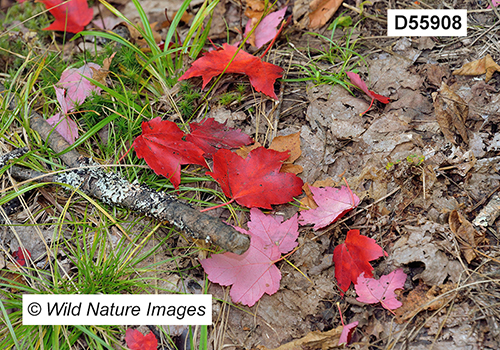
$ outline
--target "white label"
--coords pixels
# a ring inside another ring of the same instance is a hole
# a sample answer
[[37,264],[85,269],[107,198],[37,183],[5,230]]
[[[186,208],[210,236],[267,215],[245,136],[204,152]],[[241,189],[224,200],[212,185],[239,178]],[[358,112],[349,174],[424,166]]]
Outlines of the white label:
[[467,10],[402,10],[388,9],[388,36],[467,36]]
[[158,295],[76,295],[23,295],[23,325],[160,325],[212,325],[212,296],[204,294],[192,295],[163,294]]

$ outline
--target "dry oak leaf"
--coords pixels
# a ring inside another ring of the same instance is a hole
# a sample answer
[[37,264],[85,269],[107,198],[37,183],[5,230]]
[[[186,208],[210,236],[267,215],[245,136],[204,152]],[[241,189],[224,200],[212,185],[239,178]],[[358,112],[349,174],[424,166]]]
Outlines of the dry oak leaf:
[[321,27],[327,23],[332,17],[340,6],[344,0],[312,0],[309,6],[311,11],[309,15],[310,22],[309,23],[309,29],[316,29]]
[[181,164],[196,164],[207,167],[206,161],[203,157],[204,152],[198,147],[192,143],[183,140],[185,134],[180,130],[176,124],[170,121],[162,121],[160,116],[142,124],[142,133],[134,140],[133,145],[137,154],[138,158],[144,158],[146,162],[156,174],[161,175],[169,179],[175,188],[178,189],[180,181]]
[[282,167],[280,171],[284,173],[291,173],[298,174],[302,172],[303,168],[302,166],[293,164],[302,154],[300,146],[300,132],[299,132],[285,136],[278,136],[273,139],[269,147],[269,149],[275,150],[279,152],[290,151],[290,155],[288,159],[284,162]]
[[259,147],[249,153],[245,159],[233,152],[223,149],[218,150],[213,157],[213,172],[207,172],[206,174],[211,176],[218,182],[226,196],[233,199],[241,205],[248,207],[259,207],[268,209],[272,209],[271,204],[282,204],[291,201],[293,197],[301,194],[303,181],[295,175],[288,173],[280,173],[282,161],[289,157],[287,153],[274,151]]
[[385,309],[392,310],[396,309],[402,306],[402,303],[396,299],[396,294],[393,292],[397,289],[403,289],[407,277],[402,268],[400,268],[386,275],[381,276],[379,280],[364,277],[364,272],[358,277],[355,286],[356,293],[360,296],[355,299],[361,302],[369,304],[372,304],[380,302]]
[[314,209],[310,209],[306,211],[302,211],[299,222],[303,225],[308,224],[314,224],[314,231],[327,226],[336,221],[359,204],[359,198],[346,186],[342,186],[340,189],[331,187],[319,188],[312,186],[308,186],[313,195],[313,198],[318,207]]
[[[196,60],[192,65],[179,79],[179,81],[191,78],[197,76],[202,76],[203,82],[202,89],[206,86],[213,77],[219,75],[226,69],[225,73],[233,73],[244,74],[248,76],[252,85],[256,91],[261,92],[277,100],[277,96],[274,91],[274,84],[277,78],[281,78],[283,72],[283,68],[267,62],[263,62],[260,58],[249,54],[241,50],[236,54],[238,48],[227,44],[223,44],[223,48],[203,54],[204,56]],[[233,62],[230,61],[235,56]]]
[[239,130],[228,127],[224,124],[218,122],[212,118],[208,118],[199,123],[193,122],[189,124],[191,131],[186,137],[186,141],[190,142],[196,145],[205,152],[205,156],[210,157],[219,149],[223,148],[226,149],[236,148],[253,143],[253,139]]
[[155,335],[151,332],[144,336],[140,331],[134,329],[128,328],[126,331],[125,340],[128,348],[132,350],[156,350],[158,345]]
[[465,122],[468,116],[469,107],[465,101],[453,91],[443,82],[439,91],[432,93],[433,103],[435,111],[436,119],[447,141],[456,144],[454,131],[456,130],[460,135],[465,143],[468,144],[468,137]]
[[471,223],[461,214],[457,210],[453,210],[450,214],[449,219],[449,223],[450,229],[457,237],[460,243],[461,249],[467,262],[469,263],[476,258],[475,248],[477,247],[476,236],[480,236],[479,235],[478,231],[476,231]]
[[374,239],[361,235],[359,230],[349,230],[345,242],[339,245],[334,249],[333,258],[335,266],[335,275],[341,291],[347,291],[351,283],[356,284],[359,276],[363,273],[370,278],[373,276],[372,272],[374,268],[370,265],[369,261],[375,260],[379,258],[383,255],[387,256],[387,253],[376,243]]
[[260,147],[262,147],[262,145],[258,141],[253,144],[249,146],[243,146],[236,150],[235,149],[235,153],[242,157],[242,158],[246,158],[250,152]]
[[63,31],[73,33],[77,33],[83,30],[86,25],[90,23],[93,17],[93,10],[88,7],[87,0],[71,0],[67,1],[59,0],[37,0],[37,2],[43,3],[51,14],[55,17],[55,21],[43,30]]
[[325,332],[317,331],[313,331],[309,333],[303,337],[284,344],[277,348],[271,349],[261,345],[257,345],[257,349],[262,350],[299,350],[306,349],[329,350],[335,348],[340,348],[339,341],[344,327],[340,326]]
[[451,74],[456,75],[477,75],[486,74],[485,79],[486,84],[490,80],[495,72],[500,72],[500,67],[493,59],[489,53],[486,56],[478,60],[464,64],[460,69],[456,70]]

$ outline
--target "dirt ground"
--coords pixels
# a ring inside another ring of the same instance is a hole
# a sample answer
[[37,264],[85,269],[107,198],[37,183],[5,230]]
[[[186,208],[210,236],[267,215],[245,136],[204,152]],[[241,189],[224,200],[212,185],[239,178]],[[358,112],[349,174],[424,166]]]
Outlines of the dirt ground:
[[[352,32],[358,42],[355,51],[366,60],[357,67],[370,89],[391,99],[387,106],[377,102],[366,114],[370,101],[359,89],[351,93],[339,85],[316,85],[312,82],[276,83],[279,102],[251,95],[239,103],[223,106],[213,102],[208,116],[242,130],[266,146],[274,136],[300,132],[302,155],[296,163],[305,169],[299,176],[309,184],[330,179],[331,183],[341,185],[343,177],[361,200],[360,205],[341,220],[317,232],[310,227],[300,227],[299,249],[284,262],[277,263],[282,275],[281,286],[276,295],[265,295],[253,308],[231,304],[229,289],[213,283],[208,291],[214,296],[214,325],[209,336],[213,349],[331,349],[338,343],[341,310],[345,323],[358,322],[350,349],[467,350],[500,348],[500,274],[499,223],[496,219],[500,212],[498,163],[500,159],[500,137],[497,133],[500,114],[500,75],[497,71],[486,84],[484,76],[458,76],[451,73],[465,64],[490,54],[495,62],[500,62],[499,17],[497,11],[476,11],[469,14],[468,36],[452,38],[436,37],[386,38],[386,24],[372,16],[385,15],[387,8],[449,8],[479,10],[487,8],[484,1],[455,1],[451,4],[438,0],[427,2],[376,1],[364,7],[366,18],[342,6],[339,11],[351,16],[354,23],[363,19]],[[348,229],[359,229],[362,234],[375,239],[389,255],[372,263],[377,277],[401,267],[408,276],[404,289],[398,294],[403,306],[392,313],[378,305],[368,305],[358,302],[353,287],[342,297],[335,281],[335,267],[332,260],[334,246],[343,242]],[[268,56],[269,61],[285,68],[285,78],[303,78],[298,65],[308,65],[314,57],[309,57],[305,48],[322,49],[326,43],[307,33],[307,0],[278,1],[277,8],[287,5],[294,18]],[[241,18],[240,3],[227,0],[217,5],[216,14],[227,21],[215,21],[210,36],[218,44],[226,41],[226,28],[238,28]],[[241,76],[229,75],[221,79],[211,96],[226,92],[242,81]],[[159,1],[142,1],[152,23],[166,5]],[[287,219],[296,213],[298,207],[282,204],[273,211]],[[203,282],[203,269],[191,269],[192,292]],[[338,28],[333,38],[342,44],[346,32]],[[338,66],[317,62],[324,70],[336,71]],[[226,217],[225,209],[213,210],[210,215]],[[346,5],[359,9],[360,1],[347,0]],[[310,338],[302,345],[289,343],[306,336]],[[314,31],[327,36],[331,33],[324,27]],[[131,3],[124,3],[122,12],[127,15]],[[183,247],[186,243],[180,239],[169,242]],[[164,280],[177,281],[179,276],[168,275]],[[455,115],[443,122],[446,111]],[[172,12],[179,2],[168,2]],[[195,8],[202,2],[194,1],[191,6]],[[195,263],[186,258],[185,264]]]

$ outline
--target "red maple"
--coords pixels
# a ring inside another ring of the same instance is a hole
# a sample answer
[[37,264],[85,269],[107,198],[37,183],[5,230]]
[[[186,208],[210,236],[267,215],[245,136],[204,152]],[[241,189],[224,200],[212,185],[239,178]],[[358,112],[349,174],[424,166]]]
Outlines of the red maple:
[[220,185],[223,191],[226,196],[232,198],[241,205],[248,207],[258,207],[270,209],[272,204],[279,204],[286,203],[302,193],[303,181],[294,174],[288,173],[280,173],[282,162],[288,158],[288,154],[284,152],[279,152],[260,147],[251,151],[245,159],[234,153],[228,150],[222,149],[218,150],[213,157],[213,172],[207,172],[206,174],[212,176]]
[[162,121],[160,116],[147,122],[142,122],[142,129],[143,133],[134,140],[133,145],[139,158],[144,158],[146,162],[158,175],[162,175],[169,178],[176,190],[180,183],[180,172],[182,164],[197,164],[206,167],[206,162],[203,156],[203,151],[193,143],[182,140],[185,135],[176,124],[170,121]]
[[[278,99],[274,91],[274,82],[282,76],[283,68],[270,63],[264,62],[259,58],[240,50],[236,55],[237,47],[232,46],[227,44],[223,44],[223,48],[203,54],[204,56],[196,60],[192,65],[178,80],[183,80],[202,75],[203,83],[203,89],[213,77],[222,73],[227,66],[226,73],[236,73],[248,75],[251,83],[256,90],[265,94],[275,99]],[[235,56],[233,62],[230,61]]]
[[83,30],[86,25],[89,24],[93,17],[93,10],[89,8],[86,0],[70,0],[66,2],[62,0],[37,0],[44,4],[51,14],[55,17],[55,21],[48,27],[43,29],[44,30],[66,31],[72,33],[77,33]]
[[365,303],[371,304],[380,302],[385,309],[392,310],[399,308],[403,304],[396,298],[395,289],[403,289],[407,276],[401,268],[390,273],[390,274],[381,276],[379,280],[372,278],[365,278],[364,273],[358,276],[355,286],[356,292],[359,296],[356,300]]
[[212,118],[209,118],[200,123],[193,122],[189,124],[192,132],[186,136],[186,140],[196,145],[205,152],[205,156],[210,157],[219,149],[223,148],[227,149],[236,148],[249,144],[253,142],[252,138],[238,130],[229,127],[216,121]]
[[151,332],[144,336],[140,331],[129,328],[126,331],[125,339],[128,347],[132,350],[156,350],[158,345],[157,339],[156,339],[155,335]]
[[341,290],[345,292],[349,287],[351,283],[356,284],[359,275],[364,272],[366,277],[373,277],[372,271],[373,269],[369,262],[378,258],[387,253],[376,243],[374,239],[361,235],[359,230],[349,230],[345,242],[339,245],[334,249],[333,258],[335,266],[335,276]]
[[[27,260],[31,257],[31,253],[26,249],[23,250],[20,246],[17,251],[12,253],[12,255],[16,261],[20,266],[26,266],[26,260]],[[24,252],[25,250],[26,254],[25,256]]]
[[347,72],[346,74],[348,75],[351,81],[351,83],[358,87],[369,96],[373,99],[376,99],[381,102],[385,104],[389,103],[390,99],[387,97],[377,94],[374,92],[368,89],[365,83],[358,74],[357,74],[353,72]]

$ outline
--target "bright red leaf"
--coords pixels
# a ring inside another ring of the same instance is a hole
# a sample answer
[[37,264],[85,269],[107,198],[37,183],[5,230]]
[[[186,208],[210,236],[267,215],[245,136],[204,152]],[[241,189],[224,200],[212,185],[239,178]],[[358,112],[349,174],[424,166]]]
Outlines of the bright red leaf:
[[335,266],[335,276],[341,290],[345,292],[349,287],[351,282],[355,284],[359,275],[364,272],[366,276],[371,277],[373,276],[372,272],[373,268],[369,262],[378,258],[387,253],[376,243],[374,239],[361,235],[359,230],[349,230],[345,242],[339,245],[334,249],[333,258]]
[[343,344],[348,344],[350,343],[353,331],[354,331],[358,324],[358,321],[354,321],[356,322],[353,322],[344,326],[340,337],[339,340],[339,346]]
[[129,328],[126,331],[125,339],[128,347],[132,350],[156,350],[158,345],[157,340],[155,336],[152,332],[148,333],[145,337],[141,332],[133,329]]
[[253,139],[239,130],[228,127],[216,121],[212,118],[209,118],[200,123],[191,122],[190,124],[191,133],[186,136],[186,140],[196,145],[205,152],[205,156],[210,157],[219,149],[223,148],[226,149],[236,148],[253,143]]
[[297,245],[295,241],[298,235],[297,215],[282,223],[282,217],[276,217],[265,215],[257,209],[251,209],[251,221],[248,223],[249,231],[236,227],[238,231],[251,236],[250,248],[243,254],[239,255],[229,252],[222,254],[212,255],[210,258],[200,261],[210,281],[226,286],[233,285],[230,292],[233,302],[240,302],[245,305],[252,306],[266,293],[270,295],[275,293],[279,288],[279,283],[281,279],[281,273],[273,263],[280,259],[281,253],[287,253]]
[[389,310],[393,310],[402,306],[402,303],[396,299],[396,294],[393,292],[397,289],[403,289],[407,276],[403,271],[401,268],[390,273],[390,274],[381,276],[379,280],[372,278],[364,278],[364,271],[357,279],[355,286],[356,293],[360,296],[356,300],[368,304],[372,304],[380,302],[383,307]]
[[20,266],[25,266],[27,265],[26,260],[27,260],[31,257],[31,253],[26,249],[24,249],[27,255],[25,255],[22,248],[20,247],[19,246],[18,251],[12,253],[12,255],[16,261]]
[[156,117],[148,122],[142,122],[142,129],[143,133],[134,140],[133,145],[139,158],[144,158],[146,162],[158,175],[162,175],[168,178],[176,189],[180,186],[180,173],[182,164],[197,164],[206,167],[206,162],[203,156],[203,151],[195,145],[182,139],[186,135],[180,130],[176,124],[170,121],[162,121],[160,117]]
[[299,221],[301,225],[310,224],[314,224],[314,231],[324,227],[325,227],[339,219],[348,212],[357,206],[360,202],[358,197],[346,186],[342,186],[340,189],[331,187],[320,188],[311,186],[309,186],[314,200],[318,206],[316,209],[310,209],[302,212]]
[[70,0],[66,2],[62,0],[37,0],[44,4],[51,14],[55,17],[55,21],[48,27],[43,29],[45,30],[64,31],[72,33],[77,33],[83,30],[86,25],[89,24],[93,17],[93,10],[89,8],[86,0]]
[[387,97],[377,94],[374,92],[368,89],[365,83],[358,74],[357,74],[353,72],[347,72],[346,74],[348,75],[350,79],[352,84],[353,84],[359,88],[369,96],[373,99],[375,99],[385,104],[389,103],[390,99]]
[[[275,99],[278,99],[274,91],[274,81],[282,76],[283,68],[270,63],[264,62],[259,58],[249,54],[241,50],[236,54],[237,48],[227,44],[223,44],[223,48],[203,54],[204,56],[196,60],[192,65],[178,80],[183,80],[202,75],[203,83],[203,89],[213,77],[221,74],[229,63],[229,66],[225,72],[230,73],[246,74],[249,78],[255,90],[263,93]],[[235,59],[231,62],[231,60],[236,53]]]
[[291,201],[294,197],[302,193],[303,181],[294,174],[288,173],[280,173],[282,162],[288,158],[288,154],[284,152],[279,152],[260,147],[251,151],[245,159],[234,153],[228,150],[221,149],[216,152],[213,157],[213,172],[206,173],[214,178],[220,185],[223,191],[226,196],[232,198],[241,205],[248,207],[258,207],[270,209],[272,204],[282,204]]

